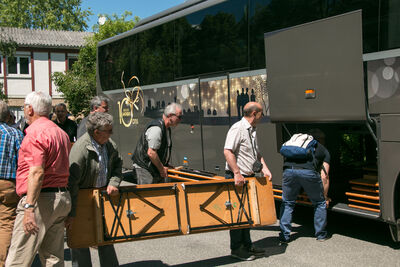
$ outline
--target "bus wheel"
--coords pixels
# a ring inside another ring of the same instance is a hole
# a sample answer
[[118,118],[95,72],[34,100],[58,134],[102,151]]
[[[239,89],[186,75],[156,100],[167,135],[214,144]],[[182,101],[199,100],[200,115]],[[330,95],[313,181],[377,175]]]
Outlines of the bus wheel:
[[400,242],[400,219],[399,221],[398,219],[397,224],[389,224],[389,227],[390,231],[393,241],[398,242]]

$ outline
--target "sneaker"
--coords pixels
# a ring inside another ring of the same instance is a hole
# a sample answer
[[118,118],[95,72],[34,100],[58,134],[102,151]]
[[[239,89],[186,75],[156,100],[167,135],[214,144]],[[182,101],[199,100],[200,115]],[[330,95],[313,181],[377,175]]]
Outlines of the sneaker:
[[247,261],[251,261],[255,259],[255,256],[249,253],[249,251],[248,251],[242,247],[239,248],[231,251],[231,256],[240,260]]
[[279,236],[279,243],[282,244],[288,244],[290,241],[290,239],[284,239],[283,237]]
[[253,246],[251,246],[248,250],[249,253],[256,256],[261,256],[265,254],[265,249]]

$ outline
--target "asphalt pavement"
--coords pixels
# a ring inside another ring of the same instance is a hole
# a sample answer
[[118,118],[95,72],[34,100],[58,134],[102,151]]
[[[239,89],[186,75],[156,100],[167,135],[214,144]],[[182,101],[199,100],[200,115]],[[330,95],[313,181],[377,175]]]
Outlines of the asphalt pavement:
[[[278,238],[279,225],[277,224],[271,226],[253,229],[250,234],[255,245],[266,249],[266,255],[250,262],[242,262],[230,257],[229,242],[229,231],[220,231],[182,236],[153,239],[116,244],[115,248],[119,259],[120,266],[128,267],[145,266],[159,267],[164,266],[289,266],[394,266],[400,266],[400,245],[393,242],[386,224],[379,222],[347,215],[328,212],[328,230],[332,234],[332,238],[324,242],[316,241],[313,235],[313,210],[305,207],[296,207],[294,218],[292,240],[288,245],[279,245]],[[93,266],[100,266],[96,249],[91,248]],[[71,266],[70,253],[66,246],[65,253],[65,266]],[[33,266],[40,266],[37,259]]]

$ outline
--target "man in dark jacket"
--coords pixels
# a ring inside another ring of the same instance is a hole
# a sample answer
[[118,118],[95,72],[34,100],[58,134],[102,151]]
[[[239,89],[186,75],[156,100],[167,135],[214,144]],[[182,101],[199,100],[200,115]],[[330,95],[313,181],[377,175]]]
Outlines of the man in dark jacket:
[[70,120],[67,116],[68,114],[66,105],[64,103],[60,103],[55,106],[56,119],[53,122],[67,133],[70,139],[70,142],[75,142],[77,138],[77,125],[74,121]]
[[160,183],[166,180],[172,144],[171,135],[171,127],[174,127],[178,125],[182,119],[182,106],[176,103],[172,103],[165,108],[162,119],[158,119],[151,122],[147,125],[141,137],[138,142],[132,157],[133,165],[136,173],[138,184],[145,184]]

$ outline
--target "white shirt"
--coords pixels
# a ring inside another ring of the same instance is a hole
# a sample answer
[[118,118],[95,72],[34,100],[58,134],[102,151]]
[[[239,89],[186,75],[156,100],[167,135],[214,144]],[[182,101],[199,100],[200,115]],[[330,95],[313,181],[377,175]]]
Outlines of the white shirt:
[[[252,127],[248,121],[243,117],[241,120],[232,125],[227,134],[225,142],[224,149],[228,149],[232,151],[236,157],[236,161],[242,175],[250,175],[254,173],[252,169],[254,163],[257,159],[258,154],[258,147],[257,143],[256,131],[255,127]],[[225,169],[232,171],[227,162]]]

